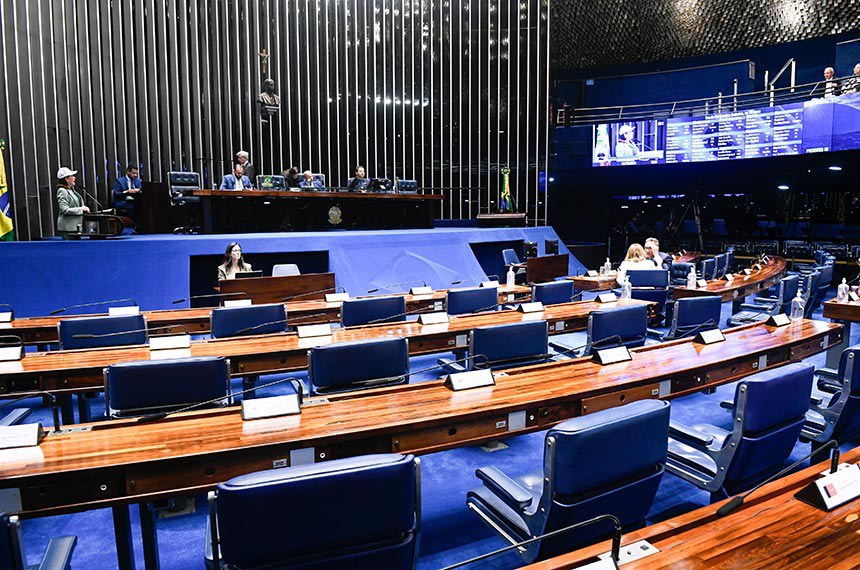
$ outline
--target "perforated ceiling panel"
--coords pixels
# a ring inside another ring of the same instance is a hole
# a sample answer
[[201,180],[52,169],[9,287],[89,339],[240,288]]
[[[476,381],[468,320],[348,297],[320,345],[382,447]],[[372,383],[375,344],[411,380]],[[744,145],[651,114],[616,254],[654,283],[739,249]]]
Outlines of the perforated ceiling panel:
[[860,0],[601,0],[553,0],[552,5],[552,64],[555,69],[570,69],[665,60],[752,48],[846,32],[860,28]]

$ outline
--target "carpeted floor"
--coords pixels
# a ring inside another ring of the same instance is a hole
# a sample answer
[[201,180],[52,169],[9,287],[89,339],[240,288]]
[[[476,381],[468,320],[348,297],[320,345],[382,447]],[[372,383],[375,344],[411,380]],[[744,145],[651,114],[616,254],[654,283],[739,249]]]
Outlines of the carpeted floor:
[[[506,440],[507,449],[489,452],[475,446],[421,456],[423,514],[419,564],[420,569],[436,569],[507,545],[465,507],[465,493],[479,485],[473,473],[477,467],[492,465],[513,476],[540,470],[544,431]],[[74,568],[95,569],[116,567],[111,512],[108,508],[87,512],[23,521],[24,536],[30,564],[36,562],[51,536],[70,534],[79,536],[73,562]],[[196,499],[196,513],[161,519],[158,524],[161,565],[164,570],[203,569],[206,508],[205,496]],[[672,419],[686,423],[707,422],[726,427],[731,425],[731,416],[719,406],[719,401],[733,398],[734,385],[724,385],[713,394],[695,394],[672,401]],[[709,503],[708,494],[668,474],[663,479],[649,516],[649,522],[660,521]],[[510,568],[518,565],[518,557],[508,554],[483,564],[479,568]],[[140,530],[136,508],[132,508],[133,530],[138,549],[136,557],[139,569],[143,567],[142,553],[139,549]],[[553,338],[569,346],[584,345],[584,332]],[[432,366],[439,355],[412,358],[411,366],[414,370]],[[103,399],[98,398],[89,402],[94,415],[103,414]],[[36,410],[31,419],[50,423],[48,410]],[[809,446],[798,443],[792,455],[794,460],[809,452]],[[424,373],[411,381],[421,381],[438,377],[437,370]],[[823,365],[823,354],[808,359],[817,366]],[[852,345],[860,340],[860,327],[854,327]],[[730,304],[724,304],[722,322],[729,316]],[[846,442],[842,449],[854,447],[857,442]],[[264,377],[262,383],[276,377]],[[260,520],[251,524],[266,524]],[[815,318],[822,318],[819,310]]]

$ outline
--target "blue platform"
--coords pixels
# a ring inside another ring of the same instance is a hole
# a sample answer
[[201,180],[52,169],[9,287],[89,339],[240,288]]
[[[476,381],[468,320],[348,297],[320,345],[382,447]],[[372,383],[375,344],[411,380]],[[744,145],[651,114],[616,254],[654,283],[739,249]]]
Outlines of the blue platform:
[[[463,285],[476,284],[501,263],[500,247],[511,247],[504,242],[535,241],[543,255],[544,239],[559,239],[552,227],[487,229],[467,228],[439,228],[432,230],[407,230],[176,236],[172,235],[128,236],[105,240],[19,242],[0,244],[0,303],[12,304],[18,317],[44,315],[62,306],[121,298],[134,298],[144,311],[178,307],[170,302],[189,295],[190,261],[192,256],[209,255],[222,256],[228,242],[240,241],[247,262],[254,264],[254,254],[328,251],[329,270],[335,273],[336,283],[352,295],[366,294],[369,289],[416,279],[424,280],[435,289],[450,288],[453,281],[466,280]],[[583,265],[571,255],[569,270],[571,274],[584,271]],[[410,285],[380,289],[380,293],[405,291]],[[569,252],[559,240],[560,254]],[[475,250],[470,245],[478,243],[488,244]]]

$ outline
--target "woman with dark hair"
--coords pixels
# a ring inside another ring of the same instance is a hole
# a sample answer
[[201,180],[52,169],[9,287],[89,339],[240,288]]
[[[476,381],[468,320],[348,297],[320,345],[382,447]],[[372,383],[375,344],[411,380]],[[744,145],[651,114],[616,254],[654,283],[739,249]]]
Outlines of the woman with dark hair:
[[235,278],[235,274],[239,272],[245,272],[252,271],[252,266],[244,261],[241,246],[236,242],[231,242],[227,247],[225,251],[223,262],[218,268],[218,281],[226,280]]

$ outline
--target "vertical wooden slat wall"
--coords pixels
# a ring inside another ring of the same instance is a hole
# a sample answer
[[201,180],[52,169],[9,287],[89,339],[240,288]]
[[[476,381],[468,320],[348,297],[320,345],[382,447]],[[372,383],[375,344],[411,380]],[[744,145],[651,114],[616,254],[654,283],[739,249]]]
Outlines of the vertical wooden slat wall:
[[[324,174],[329,185],[343,185],[358,163],[366,167],[369,176],[415,178],[426,191],[444,193],[444,218],[468,218],[498,208],[504,166],[509,166],[513,200],[533,226],[547,220],[546,180],[549,106],[549,0],[328,0],[53,0],[0,0],[0,57],[4,66],[0,102],[0,136],[7,141],[7,168],[17,239],[30,240],[55,235],[55,174],[60,165],[79,170],[78,184],[107,208],[113,183],[128,163],[140,166],[142,179],[160,181],[169,169],[200,171],[207,188],[218,184],[239,150],[248,150],[259,173],[279,173],[293,165]],[[274,79],[281,99],[280,112],[263,123],[256,100],[266,78]],[[260,54],[264,48],[269,54],[268,69],[262,68]]]

